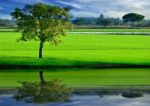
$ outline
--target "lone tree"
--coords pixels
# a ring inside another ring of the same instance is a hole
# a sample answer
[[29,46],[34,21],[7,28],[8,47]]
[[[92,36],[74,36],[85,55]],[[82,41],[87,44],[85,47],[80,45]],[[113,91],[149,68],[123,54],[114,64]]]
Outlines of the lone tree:
[[102,13],[99,17],[98,19],[97,17],[97,22],[96,23],[97,25],[101,25],[105,27],[111,24],[111,19],[107,18],[106,19]]
[[[65,29],[69,28],[69,30],[72,26],[69,20],[70,20],[69,8],[63,8],[55,6],[43,4],[44,3],[40,3],[32,5],[27,5],[22,9],[17,8],[11,13],[12,17],[16,20],[18,27],[18,29],[22,34],[21,38],[18,40],[29,41],[33,39],[37,40],[37,38],[40,42],[39,51],[39,57],[40,59],[43,57],[43,53],[42,53],[44,45],[45,42],[49,42],[52,44],[57,45],[60,41],[59,37],[62,36],[66,35],[65,30]],[[42,82],[46,82],[44,80],[43,74],[43,71],[39,71],[41,83]]]
[[135,26],[135,22],[139,22],[145,19],[143,18],[146,17],[140,14],[134,13],[127,13],[129,14],[125,14],[122,18],[125,23],[130,22],[131,24],[131,28],[134,28]]

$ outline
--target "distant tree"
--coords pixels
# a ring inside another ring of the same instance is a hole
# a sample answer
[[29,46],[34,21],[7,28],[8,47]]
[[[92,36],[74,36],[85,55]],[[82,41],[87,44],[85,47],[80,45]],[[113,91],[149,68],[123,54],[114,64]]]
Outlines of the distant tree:
[[141,25],[145,27],[150,27],[150,20],[144,20],[143,24]]
[[119,18],[110,18],[112,22],[111,24],[114,25],[119,25],[123,24],[121,19]]
[[[38,3],[38,4],[31,5],[27,5],[22,9],[16,8],[11,14],[16,21],[18,26],[18,30],[21,31],[22,35],[20,39],[18,40],[29,41],[33,39],[37,40],[37,38],[40,42],[39,51],[39,58],[41,58],[43,57],[43,53],[42,53],[44,45],[45,42],[49,42],[52,44],[57,45],[60,41],[59,37],[62,35],[66,35],[65,30],[67,28],[71,28],[71,25],[69,21],[70,19],[69,10],[71,9],[67,8],[61,8],[56,6],[48,5],[42,3]],[[44,82],[43,71],[40,71],[40,78],[41,82]]]
[[11,27],[15,27],[15,21],[13,20],[4,19],[0,19],[0,27],[8,28]]
[[104,15],[102,14],[100,14],[99,18],[102,19],[104,18]]
[[79,17],[75,19],[72,21],[73,24],[78,25],[94,25],[96,22],[96,18],[88,17]]
[[132,23],[131,24],[131,28],[134,28],[135,26],[135,22],[139,22],[145,19],[143,18],[146,17],[140,14],[134,13],[127,13],[129,14],[125,14],[122,18],[125,23],[128,22]]
[[97,25],[103,25],[105,27],[111,24],[112,20],[111,22],[111,19],[107,18],[98,18],[97,21]]
[[80,18],[75,18],[77,19],[73,20],[73,24],[80,25],[87,25],[88,24],[87,20],[83,17],[78,17]]

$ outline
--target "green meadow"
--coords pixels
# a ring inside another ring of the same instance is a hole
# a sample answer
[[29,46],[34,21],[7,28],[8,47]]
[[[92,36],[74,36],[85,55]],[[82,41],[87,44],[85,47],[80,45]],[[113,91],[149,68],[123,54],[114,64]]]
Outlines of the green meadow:
[[43,56],[44,54],[44,58],[39,60],[38,57],[39,42],[37,41],[23,42],[17,42],[16,38],[19,38],[20,34],[21,33],[13,32],[0,32],[0,65],[4,65],[8,64],[13,65],[38,65],[67,66],[85,65],[96,64],[106,63],[113,64],[130,64],[145,65],[149,65],[150,63],[150,36],[146,35],[147,36],[141,35],[109,35],[78,35],[74,34],[66,36],[67,37],[62,38],[62,43],[56,46],[48,43],[45,43],[44,51]]
[[[0,32],[0,65],[8,69],[1,69],[0,74],[0,87],[14,87],[19,86],[18,81],[38,81],[39,79],[38,70],[31,69],[27,70],[23,69],[14,70],[13,66],[17,65],[18,66],[34,66],[34,67],[38,66],[40,67],[45,66],[49,67],[49,68],[53,66],[57,67],[61,66],[70,67],[75,67],[82,66],[84,67],[102,65],[109,64],[107,65],[116,64],[114,65],[121,64],[125,64],[146,65],[150,65],[150,36],[146,35],[94,35],[71,34],[65,37],[61,38],[62,42],[57,46],[46,43],[44,47],[43,59],[38,59],[39,41],[22,42],[17,42],[17,40],[20,36],[20,33],[16,32]],[[84,68],[86,69],[62,69],[58,70],[54,69],[43,69],[45,77],[48,80],[54,78],[58,78],[64,81],[64,83],[70,86],[75,87],[95,87],[113,85],[128,85],[126,86],[135,85],[150,85],[150,73],[149,68],[145,69],[93,69]]]

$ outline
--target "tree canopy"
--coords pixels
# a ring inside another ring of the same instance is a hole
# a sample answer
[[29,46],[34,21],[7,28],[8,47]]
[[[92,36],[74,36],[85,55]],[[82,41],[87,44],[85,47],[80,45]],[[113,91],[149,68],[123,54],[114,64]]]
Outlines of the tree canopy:
[[97,20],[96,24],[99,25],[103,25],[105,27],[111,24],[112,23],[112,19],[109,18],[105,18],[103,14],[101,14],[97,19]]
[[44,4],[41,3],[32,5],[27,5],[22,9],[16,8],[14,12],[11,13],[12,17],[17,20],[18,30],[22,32],[22,36],[20,40],[24,40],[25,41],[33,39],[37,39],[37,37],[40,41],[44,42],[48,41],[49,42],[53,42],[51,43],[57,44],[59,40],[57,40],[59,34],[60,35],[65,35],[65,28],[69,28],[70,26],[69,22],[68,22],[70,17],[69,13],[69,9],[67,8],[62,8],[54,6]]
[[127,13],[129,14],[125,14],[122,18],[124,22],[131,22],[132,24],[133,29],[135,25],[135,22],[139,22],[145,19],[143,18],[146,17],[140,14],[134,13]]

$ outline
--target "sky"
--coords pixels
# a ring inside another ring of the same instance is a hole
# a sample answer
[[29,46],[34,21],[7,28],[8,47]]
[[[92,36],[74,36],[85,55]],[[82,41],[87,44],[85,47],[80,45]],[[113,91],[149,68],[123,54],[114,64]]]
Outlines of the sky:
[[72,8],[71,13],[73,17],[97,17],[101,15],[99,14],[103,14],[107,17],[119,17],[121,18],[124,14],[133,12],[138,13],[144,15],[146,19],[150,19],[150,0],[0,0],[0,18],[4,18],[11,19],[10,13],[15,9],[13,8],[20,7],[18,8],[23,8],[25,4],[30,4],[39,3],[45,3],[47,4],[60,6],[64,7],[68,6]]

